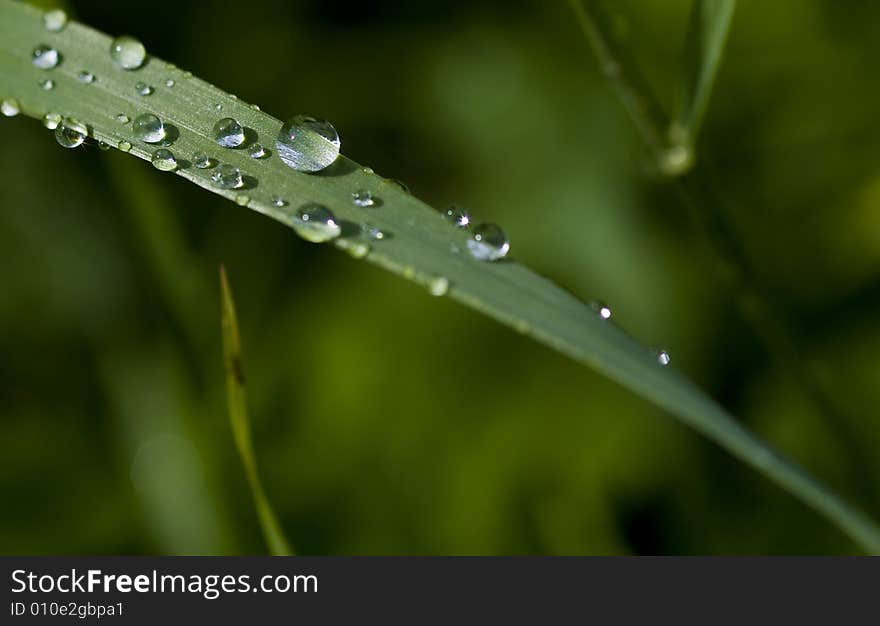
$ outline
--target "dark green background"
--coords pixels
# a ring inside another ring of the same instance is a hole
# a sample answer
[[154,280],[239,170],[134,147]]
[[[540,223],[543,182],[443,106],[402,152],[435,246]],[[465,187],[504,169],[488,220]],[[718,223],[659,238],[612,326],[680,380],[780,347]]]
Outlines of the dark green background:
[[[257,454],[268,493],[296,550],[310,554],[841,553],[856,550],[839,532],[767,480],[630,393],[500,325],[333,249],[307,244],[278,224],[114,151],[62,150],[38,122],[20,117],[0,121],[0,553],[261,553],[264,548],[225,413],[217,267],[226,263],[239,310]],[[740,1],[725,62],[719,77],[700,144],[713,186],[798,347],[802,364],[835,409],[826,417],[739,316],[709,243],[669,185],[653,176],[633,126],[608,87],[565,2],[270,1],[228,2],[95,2],[72,2],[72,13],[99,30],[139,36],[150,51],[283,118],[299,112],[325,117],[337,124],[345,154],[387,176],[401,179],[436,207],[454,201],[503,226],[512,240],[512,255],[581,296],[610,302],[617,322],[646,345],[667,347],[678,366],[749,425],[869,512],[880,517],[877,446],[880,442],[880,163],[876,69],[880,45],[880,5],[867,1]],[[633,0],[613,4],[626,19],[619,24],[667,107],[675,100],[689,1]]]

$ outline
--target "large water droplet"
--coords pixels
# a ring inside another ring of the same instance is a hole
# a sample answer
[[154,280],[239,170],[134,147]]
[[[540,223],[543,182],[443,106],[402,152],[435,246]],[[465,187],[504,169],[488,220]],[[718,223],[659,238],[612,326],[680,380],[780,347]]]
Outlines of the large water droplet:
[[276,143],[278,155],[285,164],[298,171],[305,172],[315,172],[323,170],[332,164],[339,155],[341,143],[337,132],[333,126],[328,122],[307,116],[297,115],[286,122],[280,130]]
[[243,184],[243,178],[241,172],[238,168],[228,164],[225,164],[218,167],[216,171],[212,174],[211,179],[218,186],[223,189],[233,189],[240,188]]
[[53,112],[49,112],[44,115],[43,122],[44,127],[48,129],[53,130],[61,123],[62,119],[61,115],[57,113]]
[[54,81],[48,78],[44,78],[39,83],[40,87],[45,91],[49,91],[54,89],[55,85]]
[[178,162],[171,151],[164,148],[160,148],[153,153],[151,162],[156,169],[167,172],[176,170],[178,166]]
[[341,229],[331,211],[327,208],[318,204],[309,204],[299,209],[295,214],[293,226],[296,232],[303,238],[314,243],[321,243],[332,240],[341,234]]
[[136,136],[138,138],[146,143],[158,143],[164,140],[166,136],[166,130],[164,124],[160,118],[153,114],[148,113],[144,113],[135,118],[132,129]]
[[612,309],[608,305],[603,302],[597,300],[593,300],[590,304],[591,309],[603,320],[607,320],[611,318],[613,314]]
[[56,127],[54,132],[57,143],[63,147],[68,148],[75,148],[81,145],[85,141],[88,131],[87,127],[81,123],[70,118],[66,118]]
[[135,86],[136,93],[141,96],[148,96],[152,94],[154,90],[153,87],[143,82],[138,82]]
[[58,32],[64,29],[68,21],[68,17],[65,11],[60,9],[46,11],[43,16],[44,27],[51,32]]
[[373,207],[376,203],[370,191],[366,190],[359,190],[352,193],[353,202],[356,206],[364,208]]
[[221,146],[227,148],[234,148],[243,144],[245,140],[245,134],[242,125],[236,120],[232,118],[222,118],[216,122],[213,128],[213,139]]
[[0,105],[0,112],[3,116],[8,117],[14,117],[20,113],[20,106],[17,100],[12,98],[3,99]]
[[467,242],[467,246],[471,256],[482,261],[495,261],[504,257],[508,254],[510,247],[509,242],[505,234],[499,226],[489,223],[484,223],[474,227],[471,237]]
[[146,57],[146,52],[145,48],[141,42],[129,36],[120,36],[112,41],[110,49],[110,55],[114,62],[120,67],[126,70],[134,70],[140,68],[143,64]]
[[434,296],[438,297],[443,296],[447,293],[450,285],[449,281],[446,277],[440,276],[431,279],[428,284],[429,293]]
[[45,44],[41,44],[34,48],[32,52],[32,61],[35,66],[41,69],[51,69],[57,66],[61,60],[61,54],[54,48]]
[[669,354],[666,350],[660,350],[656,352],[656,359],[659,364],[663,366],[667,366],[671,362],[671,358]]
[[455,205],[451,205],[446,210],[444,214],[447,220],[457,227],[459,228],[466,229],[470,227],[471,221],[469,213],[463,209]]
[[201,169],[206,169],[210,168],[213,164],[213,160],[204,152],[196,152],[193,156],[193,162],[196,168]]
[[81,70],[77,75],[77,79],[81,82],[86,84],[90,84],[94,82],[95,78],[94,74],[85,70]]

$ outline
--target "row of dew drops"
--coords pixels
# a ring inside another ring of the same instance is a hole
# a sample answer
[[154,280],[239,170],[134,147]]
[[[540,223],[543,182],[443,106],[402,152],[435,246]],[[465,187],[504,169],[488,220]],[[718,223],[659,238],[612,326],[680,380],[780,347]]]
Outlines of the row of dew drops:
[[[339,158],[341,142],[337,132],[330,122],[298,114],[283,124],[275,143],[278,157],[288,166],[299,172],[316,173],[329,167]],[[457,228],[469,231],[467,248],[471,256],[480,261],[497,261],[507,256],[511,246],[503,230],[496,224],[484,223],[473,226],[468,212],[454,205],[445,210],[444,217]],[[329,207],[310,202],[294,213],[293,228],[299,235],[310,242],[321,243],[337,239],[343,230]],[[230,149],[246,147],[251,158],[266,159],[271,154],[258,142],[247,144],[247,131],[235,118],[225,117],[213,124],[212,137],[219,147]],[[156,114],[144,113],[132,120],[121,112],[115,119],[122,124],[131,123],[135,137],[147,144],[171,146],[169,128]],[[220,189],[233,190],[245,188],[245,178],[238,167],[219,163],[203,152],[192,155],[192,164],[199,170],[214,169],[209,179]],[[76,148],[84,143],[88,135],[88,127],[77,120],[54,113],[46,113],[43,124],[54,131],[57,142],[65,148]],[[142,43],[130,36],[120,36],[112,41],[109,53],[117,67],[130,71],[139,69],[146,60],[146,50]],[[51,70],[62,62],[62,54],[52,46],[41,44],[33,49],[31,57],[34,65],[43,70]],[[177,157],[166,147],[158,147],[152,154],[151,163],[160,171],[176,171],[180,166]],[[51,32],[62,31],[68,22],[66,12],[55,9],[43,15],[44,27]],[[361,189],[352,193],[352,203],[361,208],[378,207],[381,203],[369,190]],[[428,283],[431,295],[442,296],[448,291],[449,281],[445,277],[436,277]],[[9,98],[0,101],[0,113],[8,117],[16,116],[21,110],[16,100]],[[385,239],[386,233],[366,222],[361,228],[365,238],[377,241]],[[612,309],[598,300],[589,305],[601,320],[611,320]],[[152,86],[138,81],[134,88],[140,96],[149,96],[155,91]],[[93,73],[84,70],[76,74],[79,81],[89,85],[97,80]],[[658,363],[668,365],[671,358],[666,350],[653,351]],[[45,90],[55,89],[52,78],[42,78],[39,84]],[[280,208],[289,204],[283,198],[275,196],[270,200],[273,206]],[[131,151],[132,143],[122,140],[116,146],[123,151]],[[247,205],[251,198],[243,194],[236,197],[238,204]],[[369,253],[369,247],[355,247],[356,257]],[[169,78],[164,85],[173,88],[175,81]],[[373,174],[371,168],[363,168],[365,173]],[[102,142],[100,146],[105,149],[110,147]]]

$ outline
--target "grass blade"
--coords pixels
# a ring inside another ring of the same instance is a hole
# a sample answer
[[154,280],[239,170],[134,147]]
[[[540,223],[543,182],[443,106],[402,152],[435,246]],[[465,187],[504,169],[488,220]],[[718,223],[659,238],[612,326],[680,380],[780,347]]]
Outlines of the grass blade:
[[253,495],[257,515],[268,548],[271,554],[277,556],[285,556],[293,553],[266,495],[259,477],[252,441],[245,391],[245,381],[243,372],[241,344],[233,298],[228,282],[225,268],[221,266],[220,277],[222,304],[222,331],[229,417],[235,443],[244,468],[247,480]]
[[[133,138],[129,126],[119,123],[116,116],[152,112],[180,131],[171,148],[184,160],[198,150],[239,168],[252,178],[248,190],[221,190],[210,184],[210,172],[185,165],[174,173],[202,187],[290,226],[299,205],[314,201],[333,209],[345,235],[333,243],[356,256],[440,293],[436,284],[449,285],[448,296],[590,367],[664,409],[756,469],[832,521],[868,551],[880,552],[880,530],[867,518],[749,431],[688,379],[671,368],[659,366],[653,354],[615,326],[600,319],[590,307],[571,294],[514,261],[482,263],[461,252],[466,249],[467,233],[451,226],[438,212],[394,184],[341,156],[331,169],[314,176],[293,171],[274,157],[254,161],[241,151],[219,149],[210,136],[219,104],[225,116],[235,117],[267,146],[272,147],[282,122],[226,93],[152,56],[137,72],[122,72],[109,58],[110,37],[73,21],[63,31],[50,34],[43,29],[40,12],[23,4],[0,0],[0,97],[17,99],[24,114],[41,119],[50,111],[74,117],[89,125],[89,136],[114,146],[130,142],[128,153],[148,161],[154,148]],[[30,52],[40,42],[59,47],[66,60],[51,72],[57,88],[43,91],[37,83],[47,73],[31,64]],[[352,204],[352,192],[365,188],[381,200],[381,207],[367,211]],[[388,234],[382,241],[371,241],[362,235],[360,226],[367,220]],[[244,390],[238,381],[231,389],[230,400],[236,411],[244,411]],[[136,81],[157,87],[147,101],[135,92]],[[92,84],[83,84],[74,74],[85,67],[99,78]],[[280,208],[271,202],[278,195],[289,202]],[[168,78],[176,81],[173,88],[162,88]],[[249,436],[235,435],[249,447]]]
[[685,73],[680,106],[670,133],[673,143],[691,151],[695,143],[708,106],[713,85],[721,64],[724,49],[732,21],[736,3],[735,0],[694,0],[686,38],[685,51]]

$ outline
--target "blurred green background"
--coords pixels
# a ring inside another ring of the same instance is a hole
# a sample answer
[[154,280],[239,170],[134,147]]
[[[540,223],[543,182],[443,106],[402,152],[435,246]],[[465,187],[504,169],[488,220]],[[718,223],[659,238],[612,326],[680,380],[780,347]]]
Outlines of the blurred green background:
[[[475,313],[332,249],[306,244],[283,226],[116,152],[61,150],[37,121],[0,119],[0,509],[0,553],[216,554],[265,552],[250,497],[228,426],[220,339],[218,265],[225,262],[238,305],[256,448],[265,487],[296,550],[306,554],[395,554],[850,553],[856,547],[813,512],[667,415],[586,369]],[[646,345],[666,347],[679,367],[744,421],[874,516],[880,518],[880,370],[880,139],[876,61],[880,48],[880,4],[871,1],[793,0],[740,2],[701,140],[716,191],[810,370],[835,409],[828,418],[740,318],[708,242],[669,185],[653,177],[632,124],[614,97],[565,2],[268,0],[160,3],[77,0],[69,5],[75,17],[105,32],[134,34],[155,53],[282,118],[301,112],[329,118],[341,132],[344,154],[406,184],[436,207],[454,201],[503,226],[512,240],[513,256],[587,299],[598,297],[614,307],[616,321]],[[689,1],[631,0],[616,3],[636,56],[668,107],[676,94]]]

